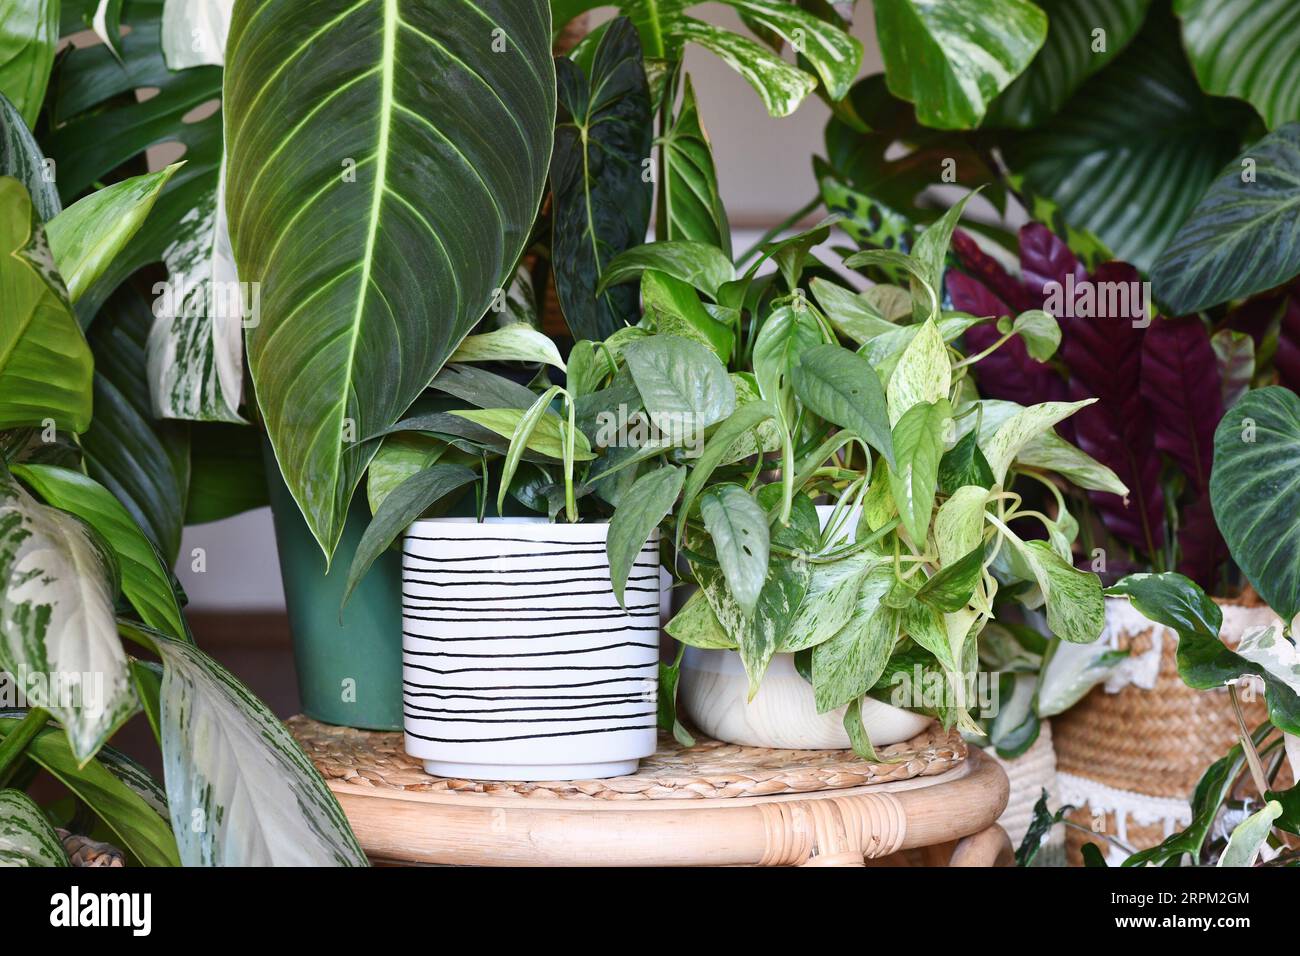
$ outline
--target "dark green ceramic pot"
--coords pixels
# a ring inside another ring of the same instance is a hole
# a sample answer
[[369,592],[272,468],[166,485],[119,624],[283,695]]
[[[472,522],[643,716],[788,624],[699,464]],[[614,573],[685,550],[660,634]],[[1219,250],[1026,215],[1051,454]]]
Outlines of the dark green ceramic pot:
[[282,479],[269,448],[264,448],[268,483],[303,711],[310,717],[331,724],[374,730],[400,730],[402,726],[402,672],[401,556],[391,549],[379,557],[353,594],[340,621],[339,608],[353,555],[370,518],[363,487],[355,494],[331,569],[326,573],[324,555]]

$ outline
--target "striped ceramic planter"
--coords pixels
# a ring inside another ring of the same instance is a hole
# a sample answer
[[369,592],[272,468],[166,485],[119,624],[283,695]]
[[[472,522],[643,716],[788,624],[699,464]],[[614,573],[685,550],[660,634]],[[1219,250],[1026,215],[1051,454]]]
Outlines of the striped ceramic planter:
[[471,779],[544,780],[608,777],[634,772],[639,759],[655,751],[660,587],[656,535],[641,552],[630,574],[622,610],[611,589],[605,546],[608,524],[551,524],[542,519],[451,519],[418,520],[408,530],[403,543],[403,668],[405,748],[433,775]]

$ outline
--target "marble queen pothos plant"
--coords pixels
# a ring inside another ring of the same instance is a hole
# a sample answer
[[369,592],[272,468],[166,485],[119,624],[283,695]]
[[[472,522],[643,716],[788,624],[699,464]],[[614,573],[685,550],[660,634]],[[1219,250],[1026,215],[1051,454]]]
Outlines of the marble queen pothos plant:
[[[692,580],[700,586],[667,628],[682,644],[739,651],[754,694],[774,653],[796,652],[822,712],[846,706],[846,729],[861,754],[873,753],[856,713],[864,694],[888,695],[895,672],[917,666],[941,676],[949,689],[939,710],[945,722],[978,733],[964,675],[974,674],[979,634],[995,613],[998,597],[1044,608],[1051,632],[1069,642],[1091,642],[1100,635],[1105,617],[1100,579],[1073,566],[1070,549],[1077,530],[1056,482],[1063,473],[1078,485],[1124,492],[1115,474],[1054,434],[1053,427],[1089,402],[1051,402],[1029,407],[980,399],[969,374],[973,366],[1015,338],[1044,362],[1060,342],[1054,319],[1037,309],[1001,321],[942,310],[940,292],[947,247],[965,199],[922,233],[910,255],[884,250],[854,254],[844,265],[887,267],[908,280],[911,290],[880,285],[858,294],[819,276],[809,283],[815,303],[808,300],[798,280],[817,232],[772,251],[788,289],[751,313],[743,339],[757,394],[716,427],[697,458],[684,460],[685,480],[670,523]],[[730,462],[736,438],[769,428],[773,458]],[[990,320],[999,324],[996,343],[974,355],[961,353],[961,333]],[[1015,486],[1021,480],[1047,486],[1055,514],[1025,508]],[[823,533],[813,501],[833,500],[837,510]]]

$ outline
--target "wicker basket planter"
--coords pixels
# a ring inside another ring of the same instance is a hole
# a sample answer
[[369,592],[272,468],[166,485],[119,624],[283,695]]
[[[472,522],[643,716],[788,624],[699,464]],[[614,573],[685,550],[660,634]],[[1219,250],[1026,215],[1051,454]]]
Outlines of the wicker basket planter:
[[[1057,758],[1054,746],[1051,722],[1043,719],[1037,740],[1023,755],[1011,760],[1005,760],[997,756],[991,747],[987,751],[1007,773],[1010,785],[1008,804],[997,822],[1007,833],[1013,845],[1018,847],[1023,840],[1033,817],[1033,808],[1046,789],[1049,807],[1056,809],[1061,803],[1057,777]],[[1060,828],[1055,828],[1036,858],[1036,865],[1049,865],[1062,863],[1064,855],[1064,838]]]
[[[1086,827],[1107,833],[1136,850],[1152,847],[1190,821],[1190,797],[1204,770],[1236,743],[1238,728],[1227,690],[1199,691],[1188,688],[1177,675],[1177,636],[1143,617],[1124,599],[1107,599],[1107,627],[1101,639],[1132,654],[1118,687],[1116,680],[1098,688],[1065,713],[1053,719],[1061,801],[1079,807],[1070,818]],[[1222,638],[1233,647],[1248,628],[1278,622],[1273,612],[1250,595],[1236,601],[1216,600],[1223,612]],[[1251,727],[1267,717],[1262,695],[1251,701],[1242,700],[1246,718]],[[1079,848],[1089,840],[1088,834],[1068,828],[1067,843],[1071,863],[1080,863]]]

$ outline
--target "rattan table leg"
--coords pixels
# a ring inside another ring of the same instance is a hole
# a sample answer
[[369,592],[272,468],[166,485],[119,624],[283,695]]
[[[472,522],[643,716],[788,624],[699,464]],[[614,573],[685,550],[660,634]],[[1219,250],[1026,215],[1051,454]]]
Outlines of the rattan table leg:
[[766,837],[766,851],[759,865],[778,866],[863,866],[865,857],[876,858],[891,855],[901,846],[906,830],[906,816],[903,806],[892,793],[879,793],[760,805]]
[[984,830],[961,839],[956,845],[949,862],[949,867],[1009,867],[1013,864],[1014,854],[1009,837],[1000,825],[994,824]]

